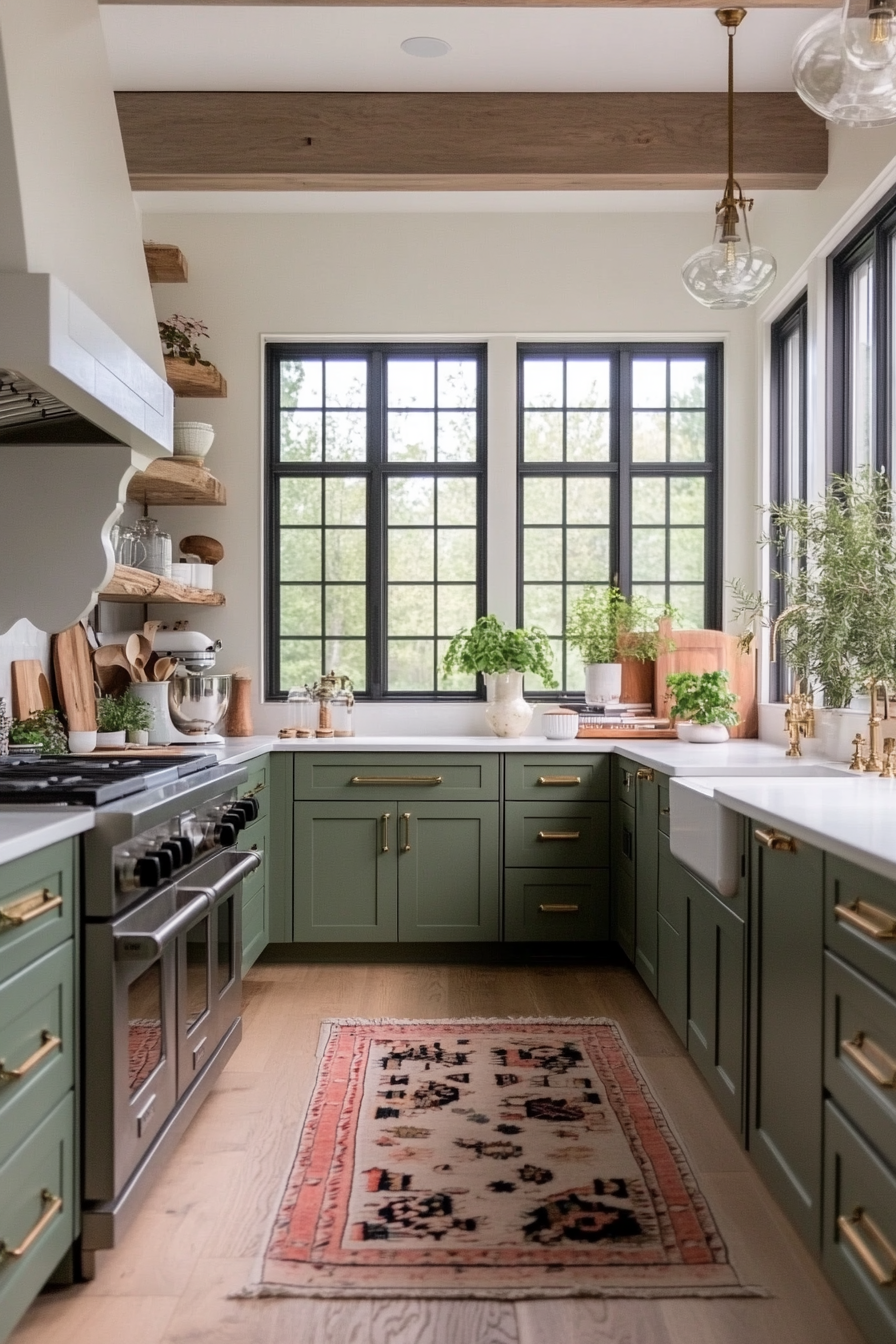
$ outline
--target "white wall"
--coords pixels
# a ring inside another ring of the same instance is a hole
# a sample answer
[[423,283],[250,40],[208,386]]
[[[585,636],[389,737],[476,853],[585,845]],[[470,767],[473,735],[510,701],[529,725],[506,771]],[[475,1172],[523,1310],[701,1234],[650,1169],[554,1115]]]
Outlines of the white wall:
[[[262,635],[261,520],[261,336],[290,337],[476,338],[489,340],[490,454],[488,564],[489,609],[514,620],[515,340],[534,338],[724,338],[726,345],[725,573],[753,580],[755,568],[755,322],[751,312],[709,313],[686,296],[679,277],[680,262],[709,239],[712,215],[500,215],[145,215],[143,235],[181,246],[190,261],[190,284],[155,288],[158,315],[179,311],[208,322],[212,335],[207,351],[229,381],[227,400],[178,402],[175,418],[208,419],[218,432],[208,465],[228,486],[229,506],[221,510],[168,510],[163,516],[176,541],[190,531],[205,531],[225,543],[219,581],[229,600],[224,611],[191,614],[194,624],[225,641],[220,666],[248,665],[260,688]],[[465,731],[481,722],[477,706],[361,705],[358,714],[361,731],[398,728]],[[255,721],[259,730],[275,730],[285,721],[282,706],[256,704]]]

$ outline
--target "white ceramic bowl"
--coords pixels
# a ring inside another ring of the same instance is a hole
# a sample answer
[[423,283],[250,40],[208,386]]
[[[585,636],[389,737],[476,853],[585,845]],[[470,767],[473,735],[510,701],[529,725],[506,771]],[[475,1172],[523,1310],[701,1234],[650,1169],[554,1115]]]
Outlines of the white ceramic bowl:
[[95,729],[91,731],[69,731],[68,736],[69,751],[74,754],[83,754],[91,752],[97,747],[97,733]]
[[716,744],[728,741],[730,736],[727,726],[720,724],[711,724],[703,725],[685,722],[677,724],[677,735],[679,740],[693,744]]
[[579,715],[574,711],[554,711],[546,710],[542,716],[542,726],[545,737],[551,740],[566,740],[575,738],[577,734],[579,725]]
[[173,451],[175,456],[205,457],[211,447],[215,436],[215,431],[213,425],[203,422],[186,422],[175,422],[173,429]]
[[111,748],[124,747],[126,740],[126,729],[112,732],[97,732],[95,745],[102,748]]

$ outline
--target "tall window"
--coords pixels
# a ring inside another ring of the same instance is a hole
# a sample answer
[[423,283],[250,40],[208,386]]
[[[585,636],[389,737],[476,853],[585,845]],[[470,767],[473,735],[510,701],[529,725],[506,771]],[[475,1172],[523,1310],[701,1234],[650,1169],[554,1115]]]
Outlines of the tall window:
[[[771,327],[771,502],[776,505],[807,498],[808,445],[807,434],[807,298],[805,292]],[[789,686],[788,670],[777,660],[771,670],[771,695],[779,701]],[[786,598],[783,582],[773,579],[771,594],[771,615],[773,619],[783,611]],[[772,567],[785,573],[792,559],[785,554],[772,552]]]
[[439,664],[450,636],[484,612],[483,523],[485,502],[485,347],[480,345],[272,344],[267,347],[267,696],[274,699],[332,668],[351,677],[357,693],[371,697],[470,696],[477,692],[474,678],[443,676]]
[[896,311],[896,206],[892,196],[869,218],[865,220],[830,260],[831,319],[829,353],[830,415],[829,468],[836,473],[851,473],[867,465],[890,472],[896,431],[896,341],[893,336]]
[[581,658],[565,648],[564,633],[570,606],[588,585],[600,587],[615,582],[627,593],[638,592],[675,607],[683,624],[698,627],[718,625],[721,603],[718,559],[720,551],[721,347],[717,345],[544,345],[519,346],[519,618],[545,627],[555,647],[555,671],[564,690],[577,691],[585,685]]

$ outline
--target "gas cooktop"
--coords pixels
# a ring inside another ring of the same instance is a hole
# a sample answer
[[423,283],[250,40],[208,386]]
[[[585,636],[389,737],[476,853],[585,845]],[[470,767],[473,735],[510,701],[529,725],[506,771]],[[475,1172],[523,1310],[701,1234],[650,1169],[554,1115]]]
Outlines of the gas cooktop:
[[159,755],[148,758],[137,757],[43,756],[37,759],[8,757],[0,759],[0,805],[64,804],[97,807],[129,795],[174,782],[183,777],[215,767],[219,763],[213,753],[185,755]]

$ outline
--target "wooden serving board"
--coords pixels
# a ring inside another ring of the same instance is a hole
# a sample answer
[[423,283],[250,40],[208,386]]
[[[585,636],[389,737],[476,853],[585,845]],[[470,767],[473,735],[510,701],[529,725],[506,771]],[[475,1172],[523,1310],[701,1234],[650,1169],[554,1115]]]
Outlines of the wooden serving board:
[[605,738],[610,739],[640,741],[650,739],[674,739],[678,737],[675,729],[633,729],[611,728],[593,728],[588,725],[580,728],[576,736],[579,739],[590,738]]
[[13,660],[11,666],[12,705],[14,718],[22,720],[29,718],[33,713],[54,707],[49,685],[39,659]]
[[667,674],[685,671],[699,673],[709,671],[728,670],[730,688],[738,697],[736,708],[742,722],[729,730],[732,738],[755,737],[758,733],[758,712],[756,700],[756,653],[743,654],[739,649],[737,637],[718,630],[675,630],[664,620],[659,628],[674,642],[674,650],[660,655],[655,666],[655,712],[664,718],[668,713],[671,701],[666,682]]
[[95,693],[91,655],[86,633],[81,624],[77,623],[54,637],[53,656],[57,691],[70,731],[93,731],[97,728]]

